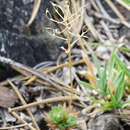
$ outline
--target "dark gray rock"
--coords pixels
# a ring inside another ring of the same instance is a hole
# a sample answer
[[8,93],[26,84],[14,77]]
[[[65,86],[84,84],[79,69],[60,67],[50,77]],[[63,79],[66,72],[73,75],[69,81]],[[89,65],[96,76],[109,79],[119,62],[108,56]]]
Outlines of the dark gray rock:
[[[7,1],[3,0],[0,0],[0,29],[4,29],[8,30],[12,32],[20,33],[22,29],[26,25],[29,20],[32,13],[33,4],[33,0],[5,0]],[[40,22],[43,21],[46,9],[48,9],[52,10],[53,8],[51,6],[50,1],[52,0],[44,0],[44,1],[42,0],[40,8],[38,13],[32,26],[33,26],[33,30],[35,28],[37,22],[38,23]],[[36,32],[35,31],[35,30],[32,31]]]
[[101,115],[93,119],[89,122],[89,128],[92,130],[124,130],[121,125],[118,118],[115,116],[111,114],[104,114],[102,115]]
[[[53,0],[42,0],[40,7],[40,8],[36,17],[32,24],[29,28],[25,28],[26,25],[30,18],[32,13],[33,3],[34,0],[0,0],[0,55],[11,59],[26,65],[28,65],[32,67],[41,62],[46,61],[52,60],[55,61],[60,52],[59,48],[62,43],[62,41],[47,33],[46,31],[46,27],[55,28],[56,28],[55,24],[53,23],[47,18],[46,13],[46,9],[47,9],[51,12],[49,13],[54,13],[52,6],[49,2]],[[8,65],[3,65],[3,63],[0,63],[0,80],[3,80],[10,76],[12,71]]]
[[[11,59],[15,61],[19,62],[23,64],[31,66],[31,67],[43,61],[50,60],[51,60],[49,53],[45,45],[41,43],[41,41],[34,39],[29,39],[24,36],[21,36],[15,33],[13,33],[3,30],[4,31],[0,31],[0,55]],[[0,79],[2,80],[10,75],[10,73],[12,77],[13,75],[11,73],[13,72],[8,65],[5,65],[1,63],[0,72]]]
[[43,45],[39,40],[35,39],[28,39],[27,37],[18,35],[19,34],[9,32],[4,30],[2,31],[0,31],[0,55],[5,57],[10,58],[15,61],[22,63],[26,65],[33,66],[40,62],[45,61],[51,59],[47,50],[46,46]]

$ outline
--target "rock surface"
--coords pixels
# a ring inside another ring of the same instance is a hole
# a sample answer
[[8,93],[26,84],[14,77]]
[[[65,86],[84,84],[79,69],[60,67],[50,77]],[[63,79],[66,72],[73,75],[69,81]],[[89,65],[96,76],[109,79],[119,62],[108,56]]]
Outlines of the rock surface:
[[90,129],[93,130],[124,130],[121,126],[119,121],[118,118],[117,118],[112,114],[104,114],[102,115],[101,115],[96,118],[91,120],[89,124]]
[[[33,4],[33,0],[18,0],[20,1],[14,0],[0,0],[1,4],[0,5],[0,55],[12,59],[16,61],[32,67],[33,66],[41,62],[51,60],[56,60],[57,57],[60,52],[59,53],[59,48],[62,41],[50,35],[46,32],[46,27],[49,27],[54,28],[55,26],[47,17],[45,12],[47,8],[51,13],[53,13],[53,9],[51,4],[49,2],[53,0],[42,0],[39,11],[35,19],[30,27],[25,29],[25,26],[29,20],[32,12]],[[10,67],[2,64],[0,64],[0,80],[3,80],[8,77],[6,73],[9,75],[10,71]]]

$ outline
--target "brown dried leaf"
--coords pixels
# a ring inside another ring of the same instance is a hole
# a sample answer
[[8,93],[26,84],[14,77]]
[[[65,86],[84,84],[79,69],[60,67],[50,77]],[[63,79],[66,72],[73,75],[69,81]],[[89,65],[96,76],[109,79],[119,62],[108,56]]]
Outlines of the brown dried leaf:
[[114,93],[115,91],[115,87],[112,81],[110,79],[109,81],[108,79],[107,84],[111,92]]
[[97,89],[98,89],[98,87],[96,83],[96,79],[90,74],[86,72],[84,75],[86,79],[90,80],[89,81],[92,85],[94,87]]
[[0,107],[8,108],[9,107],[13,106],[17,100],[17,97],[15,93],[11,91],[10,90],[10,89],[6,87],[0,86]]

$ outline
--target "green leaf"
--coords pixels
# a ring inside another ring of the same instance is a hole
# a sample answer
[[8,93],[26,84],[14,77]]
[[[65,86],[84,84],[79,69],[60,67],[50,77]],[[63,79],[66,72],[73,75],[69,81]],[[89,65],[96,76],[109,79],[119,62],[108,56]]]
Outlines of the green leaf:
[[125,71],[126,74],[129,78],[130,76],[130,69],[127,68],[125,64],[121,61],[120,61],[119,57],[115,55],[115,59],[117,63],[121,68],[124,72]]
[[120,85],[123,80],[124,82],[124,75],[123,71],[120,71],[117,76],[116,74],[113,80],[113,84],[114,82],[115,89]]
[[117,79],[115,85],[116,88],[115,89],[114,97],[115,97],[117,104],[118,104],[122,97],[124,92],[124,87],[125,83],[124,78],[124,72],[120,72],[118,76],[117,75]]
[[77,125],[77,120],[76,116],[72,115],[68,115],[68,117],[66,121],[66,128],[75,128]]
[[57,125],[60,130],[66,130],[68,128],[75,128],[77,125],[77,117],[75,115],[69,114],[71,115],[68,115],[66,120],[64,120],[58,124]]
[[97,85],[100,89],[100,90],[103,95],[107,95],[107,80],[106,69],[106,65],[105,63],[103,72],[101,72],[100,76],[99,74],[99,79],[97,81]]
[[66,130],[65,125],[64,127],[65,123],[63,122],[62,122],[58,124],[57,125],[60,130]]
[[115,48],[112,52],[110,60],[109,69],[108,73],[109,71],[108,77],[111,78],[113,74],[113,70],[115,61],[115,57],[114,52],[115,54]]
[[52,123],[57,124],[63,121],[64,119],[65,121],[66,114],[67,114],[65,110],[64,110],[62,106],[56,106],[58,107],[53,107],[51,111],[49,113],[49,117],[52,122]]
[[88,83],[87,83],[83,81],[79,81],[79,85],[80,84],[83,86],[92,90],[95,89],[93,86]]
[[121,103],[120,103],[118,107],[121,108],[123,108],[129,105],[130,105],[130,101],[125,101]]
[[110,96],[112,106],[115,110],[116,106],[116,100],[114,96],[108,87],[108,93]]
[[110,107],[104,107],[99,109],[102,111],[108,111],[113,109],[113,107],[108,108]]
[[111,103],[106,101],[106,102],[101,101],[94,98],[95,97],[90,97],[92,101],[93,99],[93,103],[94,102],[97,104],[103,105],[104,106],[108,106],[106,107],[111,106]]

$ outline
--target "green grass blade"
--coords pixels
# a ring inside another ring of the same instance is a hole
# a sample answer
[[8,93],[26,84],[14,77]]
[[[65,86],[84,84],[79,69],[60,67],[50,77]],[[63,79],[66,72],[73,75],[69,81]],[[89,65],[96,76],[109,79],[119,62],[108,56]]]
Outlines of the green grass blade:
[[115,49],[114,49],[111,56],[110,61],[109,72],[108,77],[111,78],[112,76],[114,65],[115,61],[115,57],[114,52],[115,54]]
[[100,74],[101,76],[100,71],[100,67],[98,63],[99,63],[99,62],[94,52],[92,52],[92,57],[97,70],[99,76]]
[[115,107],[116,109],[116,100],[114,96],[108,87],[108,94],[110,95],[111,103],[114,109]]
[[93,86],[88,83],[87,83],[83,81],[79,81],[79,84],[83,86],[92,90],[95,89]]
[[124,63],[120,61],[119,57],[115,55],[115,59],[117,63],[121,68],[124,72],[125,71],[126,74],[129,78],[130,76],[130,69],[128,69]]
[[105,108],[100,108],[101,111],[109,111],[113,109],[112,107],[108,108],[110,107],[103,107]]
[[97,86],[99,87],[102,94],[105,95],[107,94],[107,78],[106,69],[106,65],[105,63],[103,72],[101,72],[100,76],[99,74],[99,79],[97,81]]
[[116,82],[115,85],[116,88],[115,89],[114,97],[115,97],[117,103],[120,101],[123,95],[124,91],[124,87],[125,83],[124,78],[125,75],[124,72],[120,72],[118,76],[117,75],[117,80],[114,82]]
[[129,105],[130,105],[130,101],[125,101],[121,103],[120,103],[118,107],[121,108],[123,108]]
[[113,107],[112,106],[112,102],[107,102],[109,101],[104,102],[96,99],[95,98],[90,96],[90,99],[94,101],[92,102],[96,102],[94,103],[102,105],[109,108]]
[[[121,70],[118,74],[119,75],[115,75],[114,79],[113,77],[113,82],[115,86],[115,89],[118,88],[119,84],[120,85],[124,78],[124,74]],[[123,79],[122,80],[122,78],[123,78]]]

